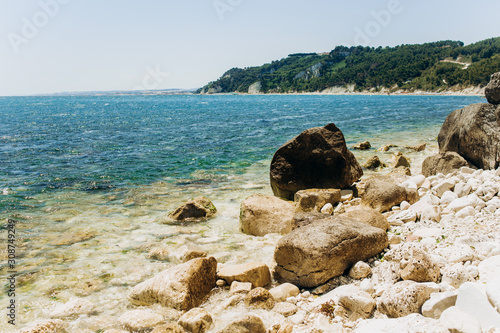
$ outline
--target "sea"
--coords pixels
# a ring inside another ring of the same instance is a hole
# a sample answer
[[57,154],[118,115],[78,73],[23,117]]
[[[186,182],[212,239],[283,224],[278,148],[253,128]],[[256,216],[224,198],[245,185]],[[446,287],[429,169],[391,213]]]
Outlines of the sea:
[[[423,158],[438,153],[437,137],[442,124],[449,113],[470,104],[484,102],[484,98],[472,96],[298,95],[81,95],[73,96],[0,97],[0,219],[2,292],[0,296],[0,332],[12,332],[40,321],[62,317],[68,326],[68,332],[102,332],[109,328],[117,328],[118,318],[132,307],[126,298],[132,286],[178,263],[176,252],[181,246],[190,244],[200,246],[223,265],[259,261],[272,267],[274,246],[280,235],[255,237],[242,234],[239,229],[239,207],[244,199],[254,193],[272,194],[269,184],[269,166],[274,152],[283,144],[308,128],[334,123],[342,130],[348,147],[367,139],[373,147],[367,151],[352,151],[361,164],[375,155],[388,164],[396,152],[402,152],[410,161],[413,173],[419,173]],[[197,223],[174,224],[167,215],[186,200],[202,195],[212,200],[219,211],[213,219]],[[76,298],[89,301],[93,308],[82,314],[60,315],[65,303]],[[159,246],[170,254],[161,260],[148,258],[148,252]],[[8,324],[8,307],[13,301],[15,305],[15,325]],[[426,143],[426,151],[415,152],[405,147]],[[387,152],[376,152],[383,145],[397,145]],[[220,311],[219,325],[231,316]]]

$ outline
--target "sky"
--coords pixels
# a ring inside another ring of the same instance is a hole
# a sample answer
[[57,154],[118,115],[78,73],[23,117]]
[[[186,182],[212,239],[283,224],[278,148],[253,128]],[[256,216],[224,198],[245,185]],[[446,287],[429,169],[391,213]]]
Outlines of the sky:
[[392,46],[446,40],[460,40],[467,44],[500,35],[498,20],[500,1],[495,0],[301,0],[18,0],[0,0],[0,96],[31,95],[62,92],[147,89],[197,88],[217,79],[229,68],[256,66],[283,58],[292,53],[328,52],[338,45]]

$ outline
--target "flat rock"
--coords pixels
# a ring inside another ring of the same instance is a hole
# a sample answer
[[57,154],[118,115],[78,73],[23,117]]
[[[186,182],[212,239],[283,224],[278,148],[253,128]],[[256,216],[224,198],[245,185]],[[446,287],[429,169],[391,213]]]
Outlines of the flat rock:
[[92,303],[85,299],[78,298],[74,298],[65,303],[58,306],[54,309],[51,315],[52,318],[58,318],[71,317],[78,316],[83,314],[87,314],[93,311],[94,307]]
[[298,310],[297,306],[291,303],[287,302],[279,302],[273,307],[273,311],[287,317],[294,315]]
[[240,224],[242,232],[250,235],[259,236],[263,236],[270,233],[288,234],[292,229],[292,222],[295,211],[295,207],[291,203],[272,196],[261,194],[254,194],[249,197],[241,204],[240,215]]
[[420,333],[424,332],[443,333],[451,333],[448,329],[442,325],[439,321],[421,316],[420,314],[411,314],[405,317],[390,319],[371,319],[363,321],[358,325],[354,331],[356,333]]
[[261,318],[251,314],[248,314],[241,318],[237,319],[231,323],[221,330],[216,333],[266,333],[266,329],[263,322]]
[[230,293],[233,294],[244,294],[250,292],[252,289],[252,283],[248,282],[243,282],[233,281],[231,284],[230,289]]
[[222,267],[218,273],[218,277],[226,281],[230,286],[233,281],[244,282],[248,282],[252,283],[253,287],[263,287],[271,283],[271,276],[269,268],[266,264],[262,263],[255,262],[251,263],[242,264],[234,265],[229,265]]
[[150,310],[133,310],[125,313],[117,319],[118,321],[125,329],[136,332],[142,332],[151,329],[160,324],[165,323],[163,316],[158,313],[154,312]]
[[479,273],[480,281],[487,283],[496,279],[500,274],[500,255],[496,255],[486,259],[478,264],[478,269]]
[[347,208],[344,213],[340,214],[341,217],[349,218],[370,225],[374,227],[379,228],[385,231],[389,228],[389,224],[386,218],[378,211],[370,207],[365,206],[361,205],[353,206]]
[[362,169],[354,156],[347,148],[343,134],[332,122],[324,127],[311,128],[305,131],[279,148],[274,155],[271,164],[270,173],[271,185],[274,195],[285,199],[292,200],[296,191],[313,188],[335,188],[340,189],[349,187],[363,175]]
[[154,277],[139,284],[130,291],[128,298],[130,302],[136,305],[151,305],[159,302],[163,306],[185,311],[195,307],[199,306],[205,297],[216,285],[217,275],[216,270],[218,265],[214,257],[208,258],[197,258],[180,265],[175,266],[160,273]]
[[359,261],[363,261],[381,252],[388,244],[387,233],[381,229],[353,220],[335,216],[328,216],[323,219],[319,219],[310,224],[294,230],[289,234],[280,239],[274,253],[274,258],[277,264],[276,269],[277,275],[283,280],[302,287],[316,287],[335,277],[340,275],[351,265]]

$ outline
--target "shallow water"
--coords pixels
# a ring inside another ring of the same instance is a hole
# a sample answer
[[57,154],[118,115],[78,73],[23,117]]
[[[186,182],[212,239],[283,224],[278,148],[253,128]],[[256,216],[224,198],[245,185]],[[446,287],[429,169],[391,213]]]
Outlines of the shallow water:
[[[49,318],[55,306],[77,297],[88,299],[95,305],[95,315],[69,319],[70,332],[93,332],[104,329],[128,308],[127,292],[131,286],[176,263],[146,259],[149,248],[166,245],[172,253],[183,244],[197,244],[223,263],[239,263],[257,260],[271,264],[274,245],[279,236],[253,237],[240,234],[238,222],[240,203],[252,193],[271,193],[268,183],[269,162],[275,150],[289,139],[308,128],[334,122],[344,133],[348,146],[368,139],[374,148],[368,152],[353,152],[361,163],[376,154],[386,161],[399,149],[411,159],[413,171],[417,173],[424,157],[437,152],[437,133],[447,114],[462,106],[485,101],[477,97],[422,96],[97,96],[77,97],[30,97],[0,98],[0,219],[16,219],[17,328],[39,319]],[[210,197],[219,212],[211,221],[190,225],[165,225],[167,214],[188,199],[200,195]],[[386,153],[375,153],[374,149],[391,143],[403,147],[426,142],[427,150],[418,154],[398,147]],[[7,247],[3,245],[1,274],[7,276]],[[3,310],[9,299],[5,289],[0,298]],[[6,222],[1,233],[3,244],[7,244]]]

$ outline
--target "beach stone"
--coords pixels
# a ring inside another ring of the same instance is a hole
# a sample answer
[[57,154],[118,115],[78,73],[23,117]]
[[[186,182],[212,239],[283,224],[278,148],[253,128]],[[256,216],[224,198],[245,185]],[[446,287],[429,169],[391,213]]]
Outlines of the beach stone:
[[490,81],[486,87],[485,88],[485,96],[488,102],[488,103],[496,105],[500,104],[500,72],[498,72],[491,75]]
[[476,287],[476,283],[468,282],[459,287],[456,307],[462,311],[469,314],[477,319],[481,326],[482,331],[485,332],[491,329],[500,327],[500,314],[496,311],[488,300],[486,294]]
[[351,200],[353,197],[353,191],[349,189],[343,189],[345,190],[341,190],[341,200],[339,200],[343,202]]
[[413,313],[419,313],[423,304],[429,299],[432,292],[434,292],[434,288],[424,283],[418,283],[410,280],[396,283],[385,290],[381,297],[378,299],[377,306],[380,312],[390,317],[395,318],[407,316]]
[[372,298],[370,294],[361,291],[354,294],[348,295],[342,295],[339,297],[338,304],[346,310],[348,319],[350,321],[355,321],[359,319],[365,319],[369,318],[372,314],[376,307],[376,301]]
[[409,168],[411,167],[410,163],[406,157],[401,154],[402,155],[397,155],[394,157],[394,161],[391,165],[392,168],[396,168],[403,167]]
[[442,325],[439,321],[424,317],[419,314],[415,313],[401,318],[379,319],[370,319],[362,321],[355,327],[354,333],[420,333],[424,332],[441,333],[451,333],[448,329]]
[[233,281],[244,282],[248,282],[252,283],[253,287],[263,287],[271,283],[271,276],[269,268],[266,264],[262,263],[254,262],[245,264],[231,265],[225,266],[219,270],[218,275],[219,278],[225,280],[230,286]]
[[459,263],[474,260],[475,256],[474,250],[468,245],[464,244],[454,244],[454,245],[439,250],[442,256],[446,258],[450,263]]
[[412,280],[418,282],[437,282],[440,276],[440,268],[430,255],[419,247],[411,246],[410,247],[402,246],[401,248],[402,252],[402,256],[406,263],[402,268],[400,275],[403,280]]
[[178,322],[179,325],[189,332],[196,333],[202,333],[207,332],[210,328],[212,324],[213,320],[211,314],[204,309],[200,308],[193,308],[181,316]]
[[458,195],[455,193],[450,191],[446,191],[441,195],[440,205],[445,206],[445,207],[454,200],[458,198]]
[[454,306],[457,298],[458,292],[453,290],[454,291],[448,291],[440,293],[435,293],[431,294],[430,299],[425,302],[422,306],[421,312],[423,316],[435,319],[439,319],[444,311],[449,308]]
[[230,289],[230,293],[233,294],[248,293],[251,289],[252,291],[252,283],[248,282],[243,282],[233,281],[231,284]]
[[426,143],[421,143],[423,144],[419,144],[414,146],[407,146],[406,148],[410,150],[412,150],[416,152],[420,152],[425,150],[426,148]]
[[359,261],[351,268],[348,275],[352,278],[355,279],[363,279],[370,275],[372,272],[371,267],[366,263],[362,261]]
[[429,193],[425,195],[417,202],[412,205],[407,209],[415,212],[420,220],[430,220],[436,222],[440,222],[441,218],[441,207],[439,206],[440,200],[439,198]]
[[399,205],[402,201],[415,202],[415,196],[418,196],[418,193],[411,194],[410,191],[400,186],[389,176],[377,176],[366,180],[364,193],[362,195],[362,202],[366,205],[371,207],[381,212],[388,211],[394,206]]
[[441,324],[447,328],[449,332],[458,333],[481,333],[481,326],[477,319],[471,315],[461,310],[457,306],[452,306],[445,310],[443,312],[439,320]]
[[176,251],[175,256],[179,261],[183,262],[183,263],[195,258],[202,258],[207,256],[207,252],[198,246],[191,244],[185,244],[187,245],[183,245]]
[[334,205],[341,201],[341,190],[337,189],[308,189],[304,190],[301,190],[295,193],[294,197],[294,201],[297,203],[296,208],[296,212],[318,212],[327,204]]
[[275,312],[287,317],[294,315],[298,310],[297,306],[291,303],[285,302],[278,302],[273,308],[273,312]]
[[251,314],[248,314],[241,318],[237,319],[216,333],[266,333],[266,329],[263,322],[261,318]]
[[454,200],[446,207],[450,210],[457,212],[462,209],[468,207],[483,207],[487,205],[474,193]]
[[455,213],[455,217],[458,218],[464,218],[469,216],[473,216],[477,213],[476,212],[474,208],[469,206],[470,207],[466,207]]
[[272,309],[276,302],[271,293],[267,289],[260,287],[251,290],[245,297],[245,305],[249,307],[261,308],[266,309]]
[[290,283],[284,283],[280,285],[269,290],[274,299],[279,302],[283,302],[289,298],[290,297],[294,297],[300,294],[300,291],[298,287]]
[[292,200],[296,191],[313,188],[333,188],[340,189],[349,187],[363,175],[362,169],[354,156],[347,148],[343,134],[332,122],[324,127],[311,128],[305,131],[279,148],[274,155],[271,164],[270,173],[271,185],[274,195],[285,199]]
[[454,189],[454,193],[456,193],[458,198],[460,198],[469,195],[472,189],[472,188],[469,184],[461,182],[461,183],[456,184]]
[[417,230],[412,234],[419,237],[424,238],[430,237],[435,238],[441,237],[444,233],[444,230],[441,228],[422,228]]
[[155,247],[150,249],[146,257],[149,259],[159,260],[164,261],[168,261],[169,259],[169,252],[168,248],[159,246],[160,247]]
[[332,204],[328,203],[326,205],[322,207],[320,212],[323,214],[333,215],[334,211]]
[[426,158],[422,165],[422,174],[427,177],[441,173],[446,175],[465,166],[470,164],[461,156],[456,152],[447,151],[442,153],[432,156]]
[[367,160],[363,165],[363,167],[370,170],[374,170],[378,168],[382,168],[387,166],[382,162],[381,161],[378,156],[373,156]]
[[376,151],[385,152],[389,151],[390,149],[391,148],[398,147],[397,145],[389,144],[390,145],[385,145],[377,149]]
[[352,148],[352,149],[359,150],[367,150],[371,148],[371,145],[369,141],[366,141],[355,144]]
[[63,320],[59,319],[51,319],[53,320],[48,320],[40,323],[30,328],[23,329],[18,332],[22,333],[61,333],[66,332],[65,329],[67,325]]
[[500,314],[500,278],[498,277],[488,282],[486,286],[486,294],[490,302],[496,309]]
[[379,228],[385,231],[389,228],[389,224],[386,218],[378,211],[370,207],[360,205],[356,206],[352,206],[346,209],[344,213],[340,214],[341,217],[352,219],[370,225],[374,227]]
[[451,191],[454,187],[455,186],[455,182],[454,182],[449,179],[445,179],[445,180],[441,182],[433,188],[433,191],[436,196],[440,198],[441,198],[443,194],[447,191]]
[[154,312],[150,310],[132,310],[125,313],[118,318],[118,322],[126,329],[130,331],[138,332],[142,332],[152,328],[166,322],[161,314]]
[[442,153],[449,151],[453,151],[459,154],[465,159],[473,165],[481,169],[486,170],[497,169],[500,163],[500,132],[499,111],[495,105],[489,104],[473,104],[459,110],[452,112],[446,119],[438,136],[439,152]]
[[86,230],[82,231],[76,231],[72,233],[62,235],[50,243],[51,245],[56,246],[70,245],[89,240],[97,236],[97,232],[92,230]]
[[276,269],[277,276],[283,280],[301,287],[309,288],[319,286],[334,277],[341,275],[351,265],[359,261],[365,260],[381,252],[388,244],[387,235],[385,231],[354,220],[335,216],[328,216],[310,224],[294,230],[280,239],[274,253],[274,258],[277,264]]
[[158,303],[165,307],[169,307],[184,311],[199,306],[205,297],[215,286],[217,275],[216,270],[218,265],[214,257],[208,258],[197,258],[165,270],[154,277],[143,282],[135,286],[130,292],[128,298],[131,303],[135,305],[150,305]]
[[259,236],[263,236],[270,233],[277,233],[284,234],[289,233],[292,229],[292,222],[295,211],[294,205],[288,202],[272,196],[261,194],[254,194],[249,197],[241,204],[240,215],[240,224],[242,232],[250,235]]
[[206,197],[201,196],[196,198],[188,200],[185,204],[182,205],[169,215],[169,217],[177,221],[194,220],[210,218],[216,214],[217,210],[213,203]]
[[404,210],[392,215],[387,219],[390,225],[391,224],[398,220],[404,223],[413,222],[417,221],[417,214],[415,211],[411,210]]
[[169,323],[171,324],[166,324],[157,326],[150,332],[152,333],[186,333],[182,326],[181,326],[177,323]]
[[87,314],[93,311],[94,307],[92,303],[85,299],[78,298],[74,298],[65,303],[58,306],[54,309],[51,315],[52,318],[60,318],[78,316],[83,314]]

